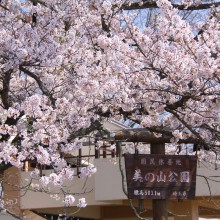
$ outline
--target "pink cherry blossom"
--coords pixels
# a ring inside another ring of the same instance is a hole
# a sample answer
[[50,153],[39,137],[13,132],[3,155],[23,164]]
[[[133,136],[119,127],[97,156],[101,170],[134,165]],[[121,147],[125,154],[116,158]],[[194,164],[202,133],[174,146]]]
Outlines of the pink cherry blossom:
[[[137,14],[132,10],[130,14],[124,8],[132,6],[134,2],[121,0],[95,1],[88,0],[80,1],[67,0],[63,1],[57,0],[39,1],[35,7],[32,1],[25,1],[3,0],[1,4],[0,17],[0,161],[21,168],[25,161],[36,161],[36,170],[32,171],[30,178],[37,178],[40,182],[40,189],[48,190],[48,185],[54,185],[68,193],[68,189],[63,186],[66,180],[74,181],[74,172],[65,155],[75,155],[83,146],[83,142],[88,136],[93,137],[98,134],[102,134],[97,143],[97,149],[109,138],[98,124],[106,120],[121,120],[128,119],[147,129],[158,137],[169,134],[173,153],[173,147],[178,141],[189,138],[200,145],[199,159],[213,163],[217,161],[214,152],[219,153],[220,112],[220,72],[219,68],[220,28],[219,17],[220,9],[214,5],[205,13],[201,13],[202,21],[198,22],[190,18],[186,20],[172,2],[167,0],[157,0],[155,6],[159,9],[151,18],[146,26],[136,22]],[[96,169],[93,164],[79,168],[81,177],[90,176],[95,173]],[[186,10],[192,6],[199,7],[200,1],[183,0],[178,3]],[[42,166],[47,166],[51,168],[51,172],[46,176],[42,176],[38,169]],[[71,195],[65,194],[66,205],[72,205],[75,200]],[[126,144],[125,151],[134,152],[134,145]],[[86,203],[83,198],[79,202],[79,206],[84,207]],[[147,2],[141,0],[137,6],[143,7]],[[32,13],[37,13],[35,18]],[[116,147],[113,143],[112,149]]]

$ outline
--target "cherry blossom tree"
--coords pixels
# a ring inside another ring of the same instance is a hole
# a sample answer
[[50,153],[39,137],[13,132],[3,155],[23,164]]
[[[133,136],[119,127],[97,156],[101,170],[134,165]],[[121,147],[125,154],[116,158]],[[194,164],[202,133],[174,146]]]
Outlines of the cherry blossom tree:
[[[45,1],[37,0],[28,0],[24,1],[14,0],[1,0],[0,5],[0,106],[1,110],[0,139],[0,159],[2,164],[22,167],[25,160],[36,160],[37,164],[52,166],[55,172],[48,176],[41,177],[38,168],[32,174],[32,178],[40,178],[41,187],[46,187],[50,182],[61,188],[64,180],[72,180],[74,173],[63,156],[82,147],[80,139],[94,130],[102,129],[100,122],[105,119],[129,119],[138,123],[148,132],[160,138],[168,137],[169,142],[176,143],[183,143],[189,140],[199,149],[201,158],[219,163],[220,129],[219,99],[220,89],[219,49],[220,45],[219,2],[185,1],[174,4],[166,0],[135,2],[123,0],[107,1],[49,0]],[[154,7],[159,8],[147,27],[140,27],[134,24],[135,13],[128,14],[128,10],[141,9]],[[194,23],[183,19],[178,10],[206,10],[204,22]],[[89,176],[95,172],[95,167],[84,168],[82,176]],[[70,195],[66,195],[65,200],[67,205],[71,205],[76,200]],[[86,203],[83,197],[79,202],[79,206],[84,207]]]

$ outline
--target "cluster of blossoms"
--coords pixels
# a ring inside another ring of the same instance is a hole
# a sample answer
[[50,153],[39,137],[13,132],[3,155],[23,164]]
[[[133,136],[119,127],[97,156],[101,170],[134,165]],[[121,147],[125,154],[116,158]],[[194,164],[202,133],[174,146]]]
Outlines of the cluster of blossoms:
[[81,208],[85,208],[87,205],[85,198],[80,198],[78,202],[77,207]]
[[74,196],[70,195],[66,195],[64,199],[65,206],[68,206],[66,207],[72,206],[75,201],[75,200]]
[[[71,154],[83,147],[79,139],[84,135],[86,128],[94,127],[95,120],[100,121],[104,118],[117,119],[127,117],[159,135],[169,132],[173,137],[171,141],[175,143],[182,139],[193,138],[204,148],[219,152],[220,112],[219,96],[220,86],[219,54],[220,38],[219,7],[210,11],[210,18],[205,21],[199,29],[189,22],[183,19],[179,13],[168,0],[160,0],[156,2],[160,12],[149,26],[140,28],[133,23],[133,18],[121,9],[125,1],[121,0],[114,1],[68,0],[39,1],[37,5],[33,5],[33,1],[24,1],[4,0],[0,2],[4,6],[0,11],[0,161],[21,168],[25,160],[36,160],[37,164],[51,166],[55,171],[47,176],[39,177],[39,171],[35,170],[32,174],[32,178],[40,178],[41,187],[47,187],[49,183],[61,188],[65,180],[72,180],[74,174],[63,155]],[[96,172],[96,168],[91,165],[81,168],[81,177],[89,176]],[[67,195],[64,202],[68,206],[74,203],[74,197]],[[79,206],[84,207],[86,203],[84,199],[80,199]],[[210,154],[203,158],[210,161],[213,154]],[[186,7],[190,5],[191,1],[182,2]],[[125,146],[130,151],[131,147]],[[115,145],[110,146],[114,149]]]
[[80,177],[83,177],[90,176],[96,172],[97,170],[95,166],[94,168],[94,165],[89,164],[88,166],[84,167],[81,168]]
[[[64,203],[66,207],[69,207],[73,205],[75,201],[75,199],[73,195],[66,195],[64,199]],[[80,198],[78,201],[77,207],[81,208],[85,208],[87,204],[85,198]]]
[[[73,195],[66,195],[64,199],[64,203],[66,207],[69,207],[73,205],[75,201],[75,199]],[[85,198],[80,198],[78,201],[77,207],[81,208],[85,208],[87,205]]]

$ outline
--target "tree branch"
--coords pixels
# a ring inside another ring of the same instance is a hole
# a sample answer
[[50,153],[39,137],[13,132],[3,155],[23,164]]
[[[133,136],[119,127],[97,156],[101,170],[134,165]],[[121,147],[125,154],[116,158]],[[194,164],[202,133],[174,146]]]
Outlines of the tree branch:
[[9,95],[10,87],[10,83],[11,75],[13,71],[11,70],[6,71],[8,72],[3,73],[2,79],[3,83],[3,87],[1,91],[0,89],[0,94],[2,101],[3,104],[6,109],[8,109],[10,106]]
[[[201,10],[208,9],[214,7],[218,7],[220,4],[220,2],[215,2],[211,3],[207,3],[196,5],[192,5],[188,7],[185,6],[187,5],[181,4],[172,4],[173,7],[178,9],[181,10]],[[144,1],[143,4],[141,4],[138,2],[133,3],[129,5],[130,4],[124,4],[122,7],[123,10],[136,10],[141,9],[154,8],[158,8],[158,7],[155,1]]]
[[192,134],[197,138],[197,143],[203,144],[204,145],[204,149],[208,150],[209,148],[210,150],[210,146],[206,143],[205,142],[196,130],[195,130],[187,124],[187,122],[182,119],[175,110],[171,109],[167,107],[165,107],[165,110],[170,113],[174,115],[189,131],[193,133]]
[[97,120],[91,120],[91,124],[90,126],[86,128],[82,128],[71,134],[68,140],[69,141],[70,141],[78,137],[81,137],[86,136],[90,134],[94,131],[98,131],[100,135],[105,136],[105,135],[109,135],[109,132],[105,129],[103,127],[102,123],[101,123]]
[[[153,134],[154,133],[150,131],[147,129],[143,128],[140,128],[136,129],[128,129],[116,131],[114,134],[114,139],[118,141],[129,142],[136,142],[155,143],[170,143],[170,139],[174,136],[170,135],[162,135],[161,137],[157,137],[157,136]],[[189,137],[191,138],[189,138],[181,140],[179,140],[178,143],[198,143],[199,141],[198,139]]]
[[1,4],[0,3],[0,7],[8,11],[9,11],[9,9],[3,5]]
[[37,76],[33,73],[22,66],[20,64],[19,69],[19,70],[23,72],[32,78],[36,81],[39,87],[43,93],[44,95],[48,96],[54,106],[55,104],[55,99],[53,98],[51,93],[47,90],[38,76]]

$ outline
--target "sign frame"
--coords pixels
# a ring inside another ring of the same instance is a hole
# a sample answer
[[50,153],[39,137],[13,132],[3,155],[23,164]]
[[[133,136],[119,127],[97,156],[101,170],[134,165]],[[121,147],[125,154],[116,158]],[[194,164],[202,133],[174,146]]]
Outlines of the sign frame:
[[125,163],[127,184],[128,196],[129,199],[175,199],[181,200],[184,199],[195,199],[196,183],[197,156],[193,155],[173,155],[151,154],[125,154]]

